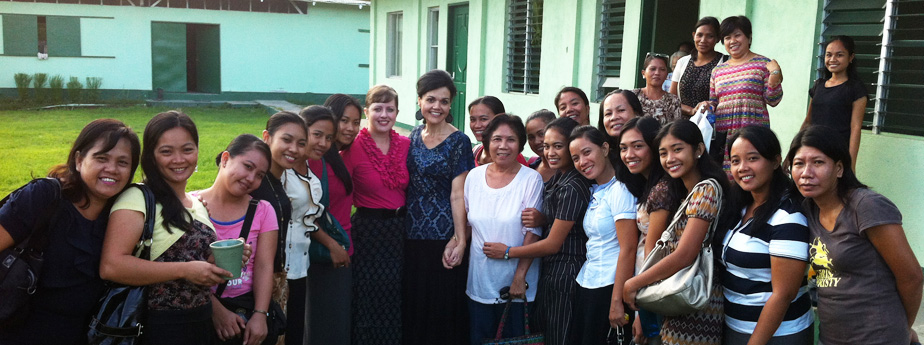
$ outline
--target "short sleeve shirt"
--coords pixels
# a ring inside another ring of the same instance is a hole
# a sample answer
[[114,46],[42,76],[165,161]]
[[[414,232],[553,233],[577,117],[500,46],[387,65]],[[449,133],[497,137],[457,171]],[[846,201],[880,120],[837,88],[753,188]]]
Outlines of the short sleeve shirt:
[[566,172],[558,172],[546,184],[543,213],[549,225],[545,227],[543,238],[547,238],[552,224],[555,219],[575,222],[566,237],[563,245],[559,253],[549,256],[543,257],[543,262],[561,260],[565,256],[574,256],[580,261],[586,260],[586,243],[587,237],[583,228],[583,221],[591,196],[590,190],[591,182],[585,178],[575,169],[571,169]]
[[825,87],[826,79],[819,79],[809,91],[811,99],[811,125],[824,125],[836,130],[841,135],[842,139],[849,143],[850,133],[850,127],[852,116],[853,102],[862,98],[868,97],[868,92],[864,84],[856,79],[849,79],[839,85],[831,87]]
[[613,177],[610,181],[602,185],[595,184],[591,187],[592,197],[583,220],[584,231],[588,238],[586,245],[586,259],[576,279],[579,285],[588,289],[595,289],[614,284],[620,249],[615,222],[621,220],[636,220],[636,199],[622,182]]
[[[735,331],[746,334],[753,334],[762,310],[773,291],[771,279],[771,257],[778,257],[808,262],[809,232],[801,207],[788,197],[779,202],[779,207],[761,228],[755,226],[753,217],[745,222],[740,222],[725,235],[720,261],[726,269],[721,272],[724,295],[725,325]],[[791,302],[774,336],[783,336],[798,333],[813,325],[813,317],[811,311],[811,301],[807,291],[807,281],[803,278],[796,296]],[[746,208],[741,210],[742,216],[746,212]]]
[[[486,174],[489,164],[474,168],[465,179],[465,199],[467,218],[472,230],[466,294],[474,301],[485,304],[502,303],[498,298],[498,290],[511,284],[518,265],[518,259],[507,260],[487,258],[482,249],[485,242],[499,242],[509,246],[521,246],[528,231],[538,236],[542,234],[541,228],[529,228],[522,226],[521,215],[523,210],[529,208],[541,209],[543,188],[542,176],[537,172],[526,167],[521,167],[511,182],[500,188],[493,188],[487,185]],[[526,276],[526,282],[532,286],[538,286],[539,260],[533,260]],[[527,301],[534,301],[536,289],[527,289]]]
[[702,219],[708,222],[712,222],[718,216],[719,206],[718,191],[710,184],[703,182],[699,182],[687,196],[687,204],[685,208],[677,210],[677,212],[683,212],[677,222],[672,223],[666,231],[671,231],[675,234],[673,241],[668,242],[667,245],[671,252],[675,251],[688,222],[689,218],[697,218]]
[[450,197],[452,188],[452,179],[474,168],[474,157],[471,150],[472,145],[468,136],[459,131],[453,132],[442,142],[431,149],[427,148],[422,139],[421,135],[424,125],[420,125],[413,130],[409,137],[411,142],[407,163],[410,180],[407,191],[407,238],[413,240],[447,240],[454,234],[454,228]]
[[830,232],[820,224],[818,207],[808,198],[804,204],[811,234],[810,262],[816,274],[818,297],[818,316],[822,327],[818,338],[826,344],[899,344],[907,342],[910,336],[903,305],[897,291],[896,280],[891,270],[865,233],[869,229],[884,224],[901,224],[901,214],[895,205],[882,195],[865,188],[860,188],[849,192],[848,201],[836,219],[834,227]]
[[[278,231],[278,225],[275,217],[275,212],[270,204],[266,201],[260,201],[255,212],[253,221],[246,242],[252,249],[251,258],[242,269],[241,277],[229,280],[226,288],[221,297],[237,297],[253,290],[254,268],[254,264],[258,251],[258,239],[261,234],[268,232]],[[234,221],[224,222],[213,219],[211,219],[219,240],[232,239],[239,238],[246,215]]]

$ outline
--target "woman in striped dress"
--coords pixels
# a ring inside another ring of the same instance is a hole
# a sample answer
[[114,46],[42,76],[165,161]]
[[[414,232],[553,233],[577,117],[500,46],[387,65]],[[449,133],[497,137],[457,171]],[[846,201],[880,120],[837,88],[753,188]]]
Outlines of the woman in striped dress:
[[[724,46],[731,56],[728,60],[718,64],[712,72],[710,84],[710,100],[704,103],[712,108],[716,116],[715,129],[720,133],[726,133],[728,138],[739,129],[754,124],[770,127],[770,121],[767,106],[777,106],[783,98],[782,84],[783,76],[779,65],[776,61],[751,51],[751,23],[746,16],[733,16],[721,21],[720,30]],[[726,148],[724,155],[723,167],[727,174],[729,170],[728,152]]]
[[577,339],[574,332],[573,313],[574,299],[578,284],[576,278],[586,258],[586,237],[583,227],[583,219],[591,198],[591,183],[575,169],[569,149],[571,131],[579,124],[566,116],[550,122],[546,129],[543,153],[550,166],[558,171],[546,184],[542,212],[532,208],[525,209],[522,214],[523,225],[527,227],[545,226],[541,240],[527,245],[510,247],[500,243],[484,243],[484,253],[490,258],[542,258],[536,301],[539,324],[545,333],[546,345],[577,344]]

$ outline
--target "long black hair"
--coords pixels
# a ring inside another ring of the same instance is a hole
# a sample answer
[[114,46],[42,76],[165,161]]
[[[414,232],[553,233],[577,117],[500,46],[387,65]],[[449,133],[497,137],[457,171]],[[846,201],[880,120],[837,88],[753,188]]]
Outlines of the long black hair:
[[145,177],[144,182],[152,191],[156,201],[162,205],[161,214],[164,226],[168,233],[172,233],[171,227],[184,231],[192,227],[192,217],[182,204],[182,202],[161,174],[156,161],[155,152],[158,141],[166,131],[176,128],[181,128],[188,132],[197,147],[200,143],[196,126],[190,117],[178,110],[171,110],[156,115],[149,121],[145,128],[142,141],[141,166]]
[[267,161],[268,165],[272,164],[271,152],[269,146],[259,138],[251,134],[241,134],[236,137],[230,142],[225,150],[217,154],[215,162],[220,168],[221,162],[221,158],[224,152],[228,152],[231,158],[244,154],[252,150],[257,150]]
[[[841,162],[843,166],[842,176],[837,180],[837,195],[845,205],[848,201],[847,196],[852,190],[860,188],[868,188],[865,184],[861,183],[856,176],[851,167],[851,158],[847,144],[847,141],[842,139],[840,134],[835,130],[826,126],[814,125],[806,128],[798,132],[793,140],[786,158],[791,167],[794,157],[799,149],[803,147],[812,147],[817,149],[830,158],[836,163]],[[794,181],[799,179],[794,177]]]
[[[791,181],[780,165],[776,165],[773,170],[769,188],[769,193],[765,202],[754,210],[752,226],[758,233],[767,227],[767,222],[780,206],[783,201],[789,196]],[[780,142],[775,134],[770,128],[757,125],[749,125],[738,130],[729,140],[729,148],[739,139],[747,139],[761,156],[770,161],[778,161],[782,159]],[[744,190],[735,182],[731,187],[731,195],[737,209],[752,204],[754,200],[752,194]],[[736,218],[740,216],[740,213],[732,212]]]
[[[556,119],[549,123],[546,127],[546,134],[549,130],[553,129],[569,141],[565,143],[566,147],[570,144],[570,137],[572,132],[575,128],[579,126],[578,122],[570,118],[566,117],[561,117]],[[573,166],[573,162],[569,159],[563,159],[568,162]]]
[[[647,181],[642,174],[638,174],[638,179],[627,180],[626,184],[632,191],[630,184],[641,186],[636,188],[641,188],[637,203],[641,205],[647,202],[652,190],[665,175],[657,154],[658,150],[655,139],[660,128],[660,122],[652,117],[648,116],[632,118],[623,126],[617,141],[621,143],[621,139],[624,133],[630,130],[637,130],[642,136],[645,143],[649,148],[650,153],[648,173]],[[669,204],[668,211],[674,212],[680,203],[680,200],[669,200]],[[630,173],[626,167],[626,172]]]
[[[330,163],[334,173],[343,183],[348,195],[352,193],[353,189],[353,184],[352,179],[339,151],[347,149],[349,145],[343,147],[339,147],[335,139],[329,150],[323,156],[324,160]],[[335,121],[336,132],[339,132],[339,125],[348,106],[353,106],[361,112],[362,108],[359,104],[358,100],[350,96],[343,94],[334,94],[327,99],[324,105],[330,108]]]
[[575,128],[569,138],[569,142],[579,138],[583,138],[602,148],[604,143],[609,144],[609,149],[607,157],[611,165],[613,166],[616,179],[625,184],[630,193],[635,197],[639,198],[644,190],[644,178],[631,173],[622,161],[619,156],[618,146],[614,147],[610,144],[606,137],[604,132],[590,125],[586,125]]
[[[733,208],[729,191],[728,177],[724,171],[705,151],[697,160],[696,164],[701,176],[701,181],[712,178],[716,180],[723,192],[722,205],[720,212],[716,218],[717,223],[716,232],[713,237],[713,245],[720,245],[724,237],[724,232],[733,225],[735,211],[730,210]],[[655,139],[656,147],[660,147],[660,143],[668,134],[692,146],[694,150],[702,144],[705,149],[705,144],[699,128],[691,121],[684,119],[678,119],[663,126]],[[668,184],[668,194],[670,199],[683,200],[691,191],[687,190],[682,179],[670,178]]]

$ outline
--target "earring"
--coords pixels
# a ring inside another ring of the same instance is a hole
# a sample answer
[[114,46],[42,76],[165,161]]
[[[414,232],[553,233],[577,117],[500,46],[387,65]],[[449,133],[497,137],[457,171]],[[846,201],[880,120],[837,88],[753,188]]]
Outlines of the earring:
[[700,159],[701,157],[701,155],[699,155],[698,154],[697,159]]

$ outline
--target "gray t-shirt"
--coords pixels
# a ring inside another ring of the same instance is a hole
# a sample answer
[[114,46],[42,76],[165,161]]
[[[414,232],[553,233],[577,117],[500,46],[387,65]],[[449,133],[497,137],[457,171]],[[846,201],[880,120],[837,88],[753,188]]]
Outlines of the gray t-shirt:
[[880,254],[866,236],[865,231],[870,228],[886,224],[901,224],[901,214],[895,205],[882,195],[865,188],[861,188],[850,192],[847,204],[838,216],[833,231],[828,231],[819,223],[819,210],[812,200],[806,200],[804,204],[811,234],[810,258],[812,267],[816,273],[818,292],[818,315],[820,323],[819,339],[826,345],[845,344],[906,344],[910,337],[904,308],[897,290],[895,277]]

